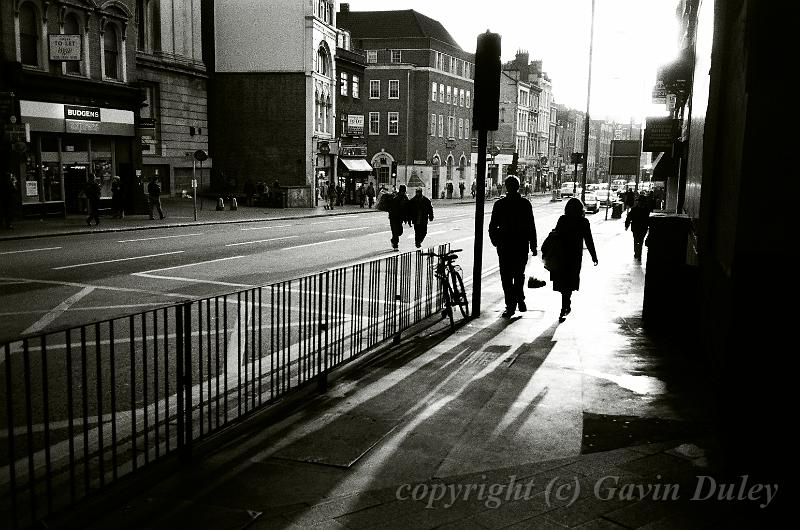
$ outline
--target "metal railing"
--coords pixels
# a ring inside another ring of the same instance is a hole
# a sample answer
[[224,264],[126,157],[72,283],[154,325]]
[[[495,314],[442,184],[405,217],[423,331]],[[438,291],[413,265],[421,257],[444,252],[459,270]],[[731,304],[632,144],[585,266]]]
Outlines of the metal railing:
[[[24,528],[67,508],[148,465],[181,451],[299,388],[326,377],[328,372],[438,312],[443,301],[433,262],[415,251],[252,289],[177,304],[126,316],[28,337],[0,345],[0,432],[6,436],[0,452],[0,515],[10,528]],[[442,244],[439,253],[450,247]]]

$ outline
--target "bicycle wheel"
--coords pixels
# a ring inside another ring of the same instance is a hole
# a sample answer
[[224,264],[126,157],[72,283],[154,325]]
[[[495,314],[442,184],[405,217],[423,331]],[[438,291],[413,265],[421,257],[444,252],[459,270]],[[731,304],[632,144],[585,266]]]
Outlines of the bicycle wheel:
[[454,305],[452,289],[446,277],[442,277],[443,287],[443,305],[442,318],[449,317],[451,330],[454,331],[455,329],[454,314],[452,306]]
[[465,319],[469,317],[469,309],[467,296],[462,278],[458,271],[454,268],[450,268],[449,273],[450,277],[448,282],[453,292],[451,297],[452,305],[458,305],[460,311]]

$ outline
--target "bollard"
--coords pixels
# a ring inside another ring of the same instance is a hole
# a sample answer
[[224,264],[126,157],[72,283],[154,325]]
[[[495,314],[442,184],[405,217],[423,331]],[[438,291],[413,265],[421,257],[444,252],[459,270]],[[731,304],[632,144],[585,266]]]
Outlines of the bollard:
[[230,211],[234,211],[238,210],[237,198],[233,197],[231,199],[230,207]]
[[219,197],[218,200],[216,208],[217,211],[224,211],[225,207],[224,206],[224,202],[222,197]]

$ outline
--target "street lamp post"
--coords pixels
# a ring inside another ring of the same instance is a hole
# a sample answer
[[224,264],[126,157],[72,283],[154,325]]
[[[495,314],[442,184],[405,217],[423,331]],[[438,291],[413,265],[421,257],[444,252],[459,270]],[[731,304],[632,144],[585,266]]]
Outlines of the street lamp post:
[[585,199],[585,195],[588,160],[588,152],[590,121],[590,100],[591,86],[592,64],[593,42],[593,38],[595,11],[595,0],[592,0],[591,23],[590,35],[589,52],[588,80],[587,89],[587,97],[586,114],[584,128],[584,144],[583,151],[585,156],[582,174],[582,192],[581,197],[582,203]]

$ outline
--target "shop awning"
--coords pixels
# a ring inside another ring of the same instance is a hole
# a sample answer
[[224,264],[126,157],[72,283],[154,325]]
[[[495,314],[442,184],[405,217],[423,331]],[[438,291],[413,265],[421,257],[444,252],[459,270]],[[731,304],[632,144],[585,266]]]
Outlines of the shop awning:
[[341,162],[346,166],[349,171],[362,171],[371,172],[373,169],[371,165],[364,159],[358,158],[340,158]]

